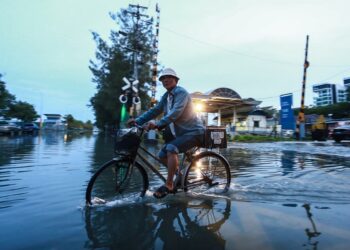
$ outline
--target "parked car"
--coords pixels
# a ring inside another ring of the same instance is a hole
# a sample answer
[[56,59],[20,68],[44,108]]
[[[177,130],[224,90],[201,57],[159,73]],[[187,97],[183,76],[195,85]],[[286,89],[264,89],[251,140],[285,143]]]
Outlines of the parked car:
[[283,129],[282,131],[282,135],[283,137],[292,138],[293,137],[295,132],[293,131],[295,130],[287,130]]
[[24,124],[23,124],[22,128],[23,132],[28,133],[34,133],[39,131],[39,127],[34,123],[26,123]]
[[0,133],[3,134],[19,133],[21,131],[21,127],[13,123],[10,123],[6,121],[0,121]]
[[342,140],[350,140],[350,125],[342,125],[344,126],[340,126],[333,129],[332,135],[333,139],[337,142],[340,142]]

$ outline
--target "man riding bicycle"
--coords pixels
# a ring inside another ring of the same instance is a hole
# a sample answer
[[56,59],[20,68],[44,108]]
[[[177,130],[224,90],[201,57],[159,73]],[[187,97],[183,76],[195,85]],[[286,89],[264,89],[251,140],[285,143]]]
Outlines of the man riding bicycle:
[[[174,193],[176,188],[174,186],[173,179],[175,174],[179,167],[178,153],[183,153],[195,146],[202,146],[204,142],[204,135],[205,129],[202,122],[195,113],[190,95],[184,88],[177,86],[179,78],[174,70],[170,68],[163,69],[162,75],[159,78],[167,92],[162,97],[158,104],[154,107],[137,118],[128,120],[129,124],[136,122],[138,125],[142,125],[146,123],[145,130],[156,129],[160,130],[165,128],[164,135],[165,143],[159,153],[159,157],[166,166],[167,164],[168,172],[167,179],[165,184],[157,189],[153,195],[157,198],[163,198],[169,193]],[[164,115],[159,121],[155,122],[151,120],[163,113]]]

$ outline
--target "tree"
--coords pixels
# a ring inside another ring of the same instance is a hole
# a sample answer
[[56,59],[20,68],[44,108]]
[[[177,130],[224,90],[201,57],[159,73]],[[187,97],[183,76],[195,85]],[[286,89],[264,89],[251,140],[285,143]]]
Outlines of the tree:
[[277,117],[275,116],[277,116],[279,112],[278,113],[277,109],[272,106],[267,106],[265,107],[261,107],[261,110],[265,112],[267,114],[267,118]]
[[347,102],[350,102],[350,86],[347,86],[346,89]]
[[91,121],[89,119],[84,125],[84,129],[91,130],[93,130],[93,125]]
[[74,118],[71,114],[67,114],[69,115],[64,116],[64,118],[68,125],[68,127],[70,123],[71,124],[76,120]]
[[[316,107],[308,108],[307,106],[305,109],[305,114],[312,114],[323,115],[327,118],[331,113],[333,119],[348,118],[350,118],[350,103],[348,102],[341,102],[343,103],[338,103],[331,105]],[[294,114],[297,115],[299,111],[299,109],[294,109]]]
[[121,89],[124,84],[122,79],[125,77],[129,78],[133,75],[134,51],[137,50],[137,65],[139,85],[139,96],[141,99],[143,109],[148,106],[150,102],[150,98],[147,94],[148,87],[146,83],[151,82],[151,69],[150,69],[152,42],[152,22],[146,22],[133,17],[135,10],[130,7],[126,9],[121,9],[118,13],[110,14],[111,18],[118,24],[121,32],[113,31],[110,32],[109,42],[103,40],[97,32],[92,32],[93,38],[97,46],[97,50],[95,55],[96,59],[90,61],[90,69],[93,75],[92,81],[96,84],[97,92],[90,100],[90,104],[93,109],[95,114],[97,127],[101,128],[110,127],[114,128],[119,127],[121,107],[122,105],[119,100],[121,93]]
[[33,105],[23,101],[15,101],[9,105],[9,109],[8,110],[5,114],[5,117],[10,118],[16,118],[21,120],[25,122],[31,122],[38,118],[39,116],[35,110]]
[[93,129],[93,125],[89,119],[86,123],[85,123],[79,120],[77,120],[72,116],[74,115],[69,114],[67,115],[65,115],[64,118],[67,123],[67,128],[70,129],[76,130],[76,129],[80,130],[84,129],[85,130],[91,130]]
[[39,116],[35,110],[33,105],[23,101],[16,101],[16,99],[14,95],[13,95],[6,89],[5,82],[1,80],[2,76],[0,73],[0,116],[2,116],[6,118],[16,118],[21,120],[25,122],[31,122],[38,118]]
[[9,92],[6,88],[5,83],[1,78],[2,78],[2,74],[0,74],[0,112],[0,116],[5,116],[6,113],[11,103],[15,102],[15,96],[9,93]]

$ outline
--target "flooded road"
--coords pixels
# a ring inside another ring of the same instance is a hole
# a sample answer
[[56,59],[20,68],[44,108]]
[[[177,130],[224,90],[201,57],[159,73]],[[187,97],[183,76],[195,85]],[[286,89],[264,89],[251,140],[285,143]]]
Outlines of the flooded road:
[[[102,163],[110,159],[114,155],[111,137],[92,135],[80,135],[48,134],[39,136],[28,136],[9,138],[0,136],[0,249],[348,249],[350,242],[350,147],[346,144],[336,144],[332,142],[236,143],[229,144],[229,148],[221,152],[229,161],[231,166],[232,182],[229,192],[223,196],[197,196],[181,193],[169,196],[162,200],[155,200],[151,191],[161,183],[153,175],[149,175],[151,189],[141,201],[110,206],[85,207],[84,195],[88,180]],[[157,146],[149,146],[150,150],[157,151]]]

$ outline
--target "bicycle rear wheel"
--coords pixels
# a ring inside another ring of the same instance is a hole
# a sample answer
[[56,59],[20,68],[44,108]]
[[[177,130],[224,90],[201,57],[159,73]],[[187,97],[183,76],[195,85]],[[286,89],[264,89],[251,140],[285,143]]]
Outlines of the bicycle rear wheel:
[[120,200],[131,201],[144,196],[146,191],[148,188],[148,179],[147,174],[143,167],[138,163],[136,161],[134,166],[132,166],[132,161],[126,159],[122,160],[112,160],[103,165],[91,178],[88,184],[86,192],[86,203],[90,205],[97,203],[106,203]]
[[205,151],[194,157],[190,165],[186,170],[185,177],[183,181],[184,190],[186,191],[190,190],[196,193],[213,193],[218,194],[226,192],[230,188],[231,177],[229,164],[226,159],[222,156],[216,153],[209,151]]

